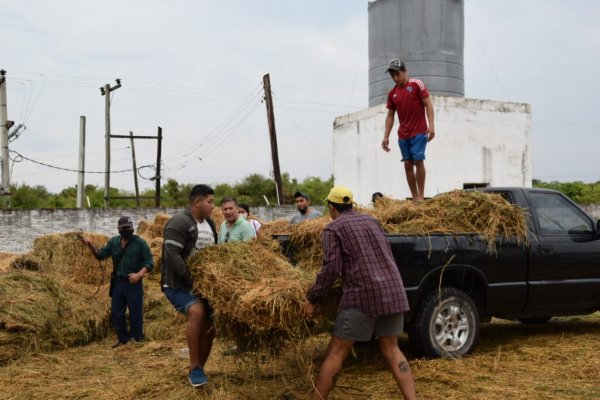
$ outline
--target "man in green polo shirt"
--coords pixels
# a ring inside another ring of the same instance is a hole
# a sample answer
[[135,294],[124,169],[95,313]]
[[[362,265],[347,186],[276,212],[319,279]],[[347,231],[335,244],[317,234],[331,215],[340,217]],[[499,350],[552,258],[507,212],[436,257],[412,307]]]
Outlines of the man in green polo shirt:
[[[88,246],[96,258],[100,260],[112,257],[113,267],[111,290],[111,323],[118,337],[118,341],[112,348],[125,344],[131,340],[142,341],[144,337],[143,330],[143,289],[142,278],[153,269],[153,258],[148,245],[144,239],[134,234],[133,220],[129,217],[123,215],[118,222],[119,235],[109,239],[105,245],[100,250],[85,236],[81,237],[82,242]],[[129,314],[130,330],[127,326],[126,313],[129,308]]]
[[237,200],[231,197],[226,197],[221,202],[221,207],[225,220],[220,226],[219,235],[219,244],[237,241],[249,241],[255,238],[256,234],[250,223],[239,215]]

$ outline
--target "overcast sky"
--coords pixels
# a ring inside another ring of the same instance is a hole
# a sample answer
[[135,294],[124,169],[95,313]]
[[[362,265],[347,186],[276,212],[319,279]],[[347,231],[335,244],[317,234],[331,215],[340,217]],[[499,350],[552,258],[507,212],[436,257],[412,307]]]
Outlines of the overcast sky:
[[[111,120],[113,134],[156,135],[158,125],[163,128],[163,177],[189,183],[237,182],[250,173],[271,174],[271,160],[265,105],[262,101],[262,76],[270,72],[282,170],[301,180],[308,176],[329,177],[332,173],[332,125],[335,117],[368,107],[367,0],[316,0],[290,1],[258,0],[130,1],[0,0],[0,67],[8,72],[8,118],[28,127],[9,147],[26,157],[58,167],[76,169],[80,115],[87,116],[86,169],[91,172],[104,171],[104,99],[98,88],[120,77],[123,86],[112,93]],[[465,0],[465,97],[531,103],[533,132],[532,161],[534,179],[600,181],[600,114],[598,98],[600,91],[600,0],[535,0],[519,1]],[[12,164],[12,183],[40,184],[55,192],[76,184],[78,175],[22,160]],[[112,139],[112,171],[131,168],[130,140]],[[135,146],[138,166],[156,163],[156,140],[137,140]],[[111,174],[111,186],[133,191],[132,172]],[[86,173],[86,184],[104,185],[103,174]],[[155,172],[145,167],[139,174],[148,179]],[[153,187],[152,181],[140,180],[141,188]]]

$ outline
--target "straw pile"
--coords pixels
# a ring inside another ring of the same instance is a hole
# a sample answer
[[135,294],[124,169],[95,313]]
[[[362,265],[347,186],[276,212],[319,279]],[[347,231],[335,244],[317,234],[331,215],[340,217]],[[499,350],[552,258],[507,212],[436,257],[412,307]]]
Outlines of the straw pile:
[[8,270],[12,268],[13,261],[19,256],[16,254],[8,253],[4,253],[0,252],[0,272],[3,272]]
[[273,234],[289,234],[291,230],[290,227],[289,220],[283,219],[279,219],[273,221],[262,223],[260,230],[262,238],[267,239],[271,239]]
[[525,241],[527,233],[527,225],[524,210],[506,201],[501,195],[472,191],[466,192],[458,190],[439,195],[422,203],[415,204],[410,201],[400,201],[385,197],[378,200],[374,209],[370,210],[365,209],[360,211],[370,213],[378,219],[387,233],[398,234],[411,234],[425,236],[433,233],[450,234],[477,234],[487,242],[489,251],[495,250],[495,243],[498,237],[503,239],[512,238]]
[[136,233],[144,239],[148,243],[154,262],[154,274],[160,275],[160,271],[162,260],[162,253],[163,235],[164,227],[171,217],[171,215],[165,214],[157,214],[153,221],[143,220],[140,221],[137,228]]
[[108,315],[108,303],[105,299],[98,300],[90,296],[96,288],[92,286],[72,283],[69,279],[57,276],[26,271],[0,273],[0,366],[20,357],[29,352],[50,351],[84,344],[106,336],[109,330]]
[[[106,283],[112,269],[112,262],[110,258],[103,260],[101,265],[93,255],[92,252],[77,239],[78,232],[70,232],[62,234],[54,234],[42,236],[35,239],[32,251],[15,259],[13,263],[14,268],[19,269],[39,271],[68,277],[76,282],[94,285]],[[84,234],[99,248],[105,245],[108,239],[106,235],[91,233]]]
[[137,234],[147,239],[162,237],[165,225],[172,216],[168,214],[156,214],[153,221],[141,220],[138,225],[137,230]]
[[144,279],[144,334],[146,339],[151,341],[164,340],[170,340],[180,335],[182,329],[185,329],[185,322],[186,318],[181,313],[177,312],[162,292],[159,283],[153,280]]
[[199,251],[190,264],[195,280],[195,289],[207,297],[214,309],[218,330],[223,336],[236,339],[241,347],[251,347],[265,345],[269,347],[277,347],[281,340],[288,338],[300,338],[320,330],[327,326],[329,320],[326,314],[331,313],[335,306],[324,307],[321,320],[314,326],[309,326],[301,316],[300,312],[306,298],[306,294],[315,277],[314,273],[295,268],[279,253],[277,241],[264,241],[238,242],[209,247]]
[[[0,368],[0,387],[5,398],[54,400],[73,399],[111,400],[116,399],[180,399],[219,400],[308,399],[313,389],[313,384],[328,348],[329,335],[317,335],[297,344],[291,343],[276,354],[265,349],[253,354],[231,357],[223,356],[223,351],[232,347],[230,342],[216,340],[205,368],[211,382],[201,390],[193,389],[187,381],[188,360],[175,357],[185,342],[183,338],[171,341],[133,343],[115,350],[111,349],[112,340],[101,341],[82,347],[69,349],[48,355],[33,356]],[[600,347],[600,311],[592,315],[553,319],[551,323],[534,326],[496,320],[489,324],[483,324],[480,345],[476,353],[461,359],[416,359],[411,356],[406,334],[399,339],[400,346],[408,358],[415,382],[418,398],[454,400],[472,399],[501,400],[600,399],[600,359],[597,352]],[[330,399],[383,399],[402,398],[376,343],[355,346],[346,361]]]

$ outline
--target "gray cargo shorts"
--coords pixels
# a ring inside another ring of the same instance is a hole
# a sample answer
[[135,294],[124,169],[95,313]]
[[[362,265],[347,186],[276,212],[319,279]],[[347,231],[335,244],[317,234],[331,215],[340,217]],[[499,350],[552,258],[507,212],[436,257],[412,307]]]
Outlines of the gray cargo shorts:
[[403,313],[398,313],[381,316],[371,316],[353,308],[341,310],[337,315],[333,335],[342,339],[358,342],[368,341],[375,335],[380,337],[385,336],[398,336],[402,334],[403,330]]

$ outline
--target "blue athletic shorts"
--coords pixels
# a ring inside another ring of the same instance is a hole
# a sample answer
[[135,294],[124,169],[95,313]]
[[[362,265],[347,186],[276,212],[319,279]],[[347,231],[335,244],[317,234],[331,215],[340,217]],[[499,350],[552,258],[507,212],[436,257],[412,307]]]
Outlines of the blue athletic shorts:
[[382,316],[370,316],[354,308],[340,310],[338,314],[335,323],[333,335],[342,339],[358,342],[369,341],[373,335],[380,336],[398,336],[402,334],[403,330],[403,313],[399,313]]
[[206,312],[206,319],[211,321],[213,314],[213,310],[208,301],[205,297],[195,295],[191,291],[182,289],[176,290],[169,287],[162,287],[163,291],[168,299],[175,308],[178,311],[186,315],[187,315],[188,309],[194,304],[202,302],[204,304]]
[[426,148],[428,135],[426,133],[422,133],[408,139],[399,139],[398,142],[401,151],[402,157],[402,161],[415,160],[413,161],[425,160],[425,150]]

